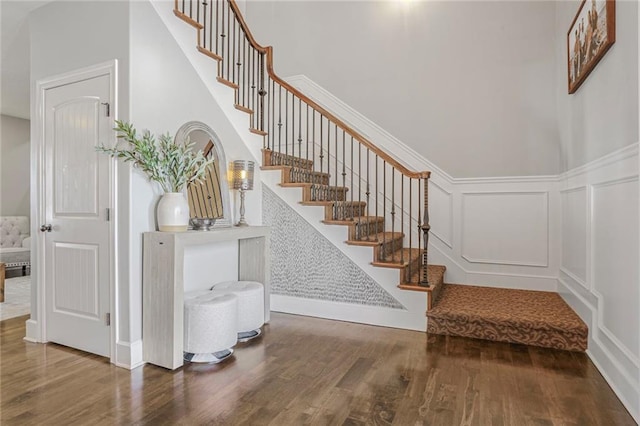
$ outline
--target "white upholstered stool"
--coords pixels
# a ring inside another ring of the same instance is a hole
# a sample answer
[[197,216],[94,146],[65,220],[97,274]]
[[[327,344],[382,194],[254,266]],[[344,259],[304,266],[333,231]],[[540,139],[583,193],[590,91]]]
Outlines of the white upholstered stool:
[[220,295],[229,294],[233,294],[238,297],[238,308],[237,312],[238,316],[237,322],[238,342],[245,342],[261,335],[261,328],[264,323],[264,288],[261,283],[252,281],[226,281],[214,285],[211,289],[212,293]]
[[193,362],[217,363],[229,357],[233,352],[232,348],[237,342],[237,316],[238,298],[232,294],[215,294],[210,291],[196,291],[184,294],[184,360]]

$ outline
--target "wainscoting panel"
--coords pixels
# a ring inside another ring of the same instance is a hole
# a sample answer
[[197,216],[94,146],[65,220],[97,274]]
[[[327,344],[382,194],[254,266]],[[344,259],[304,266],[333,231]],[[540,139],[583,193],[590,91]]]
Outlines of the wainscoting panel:
[[640,255],[638,244],[639,227],[638,194],[638,176],[596,184],[592,188],[593,219],[592,224],[592,251],[593,289],[598,295],[602,295],[601,318],[602,327],[609,331],[619,342],[637,358],[640,354],[640,334],[637,327],[640,322],[640,311],[638,305],[640,294],[638,262]]
[[432,235],[437,238],[450,248],[453,248],[453,194],[442,187],[433,181],[429,181],[429,201],[430,205],[438,206],[438,208],[430,209],[430,222]]
[[563,256],[558,279],[560,293],[589,326],[590,332],[588,354],[621,400],[637,421],[640,417],[640,299],[639,249],[640,231],[638,168],[638,144],[636,143],[564,174],[561,185],[563,229],[562,252]]
[[586,187],[584,186],[561,191],[562,229],[562,264],[565,272],[569,275],[581,285],[586,288],[587,274],[586,266],[587,258],[587,194]]
[[462,194],[462,257],[469,262],[544,267],[548,266],[549,219],[548,214],[548,194],[544,192],[467,192]]

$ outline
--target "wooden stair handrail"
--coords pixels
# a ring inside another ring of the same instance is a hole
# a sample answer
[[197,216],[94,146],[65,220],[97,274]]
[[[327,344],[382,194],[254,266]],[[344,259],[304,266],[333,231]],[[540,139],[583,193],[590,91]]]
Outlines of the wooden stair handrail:
[[275,81],[287,90],[299,98],[342,129],[356,140],[409,178],[421,179],[422,178],[429,179],[431,171],[426,171],[418,172],[410,170],[348,125],[321,106],[309,98],[277,75],[273,68],[273,46],[262,46],[256,41],[248,27],[239,8],[234,0],[228,0],[229,4],[249,43],[259,52],[266,55],[266,65],[267,71],[271,79]]

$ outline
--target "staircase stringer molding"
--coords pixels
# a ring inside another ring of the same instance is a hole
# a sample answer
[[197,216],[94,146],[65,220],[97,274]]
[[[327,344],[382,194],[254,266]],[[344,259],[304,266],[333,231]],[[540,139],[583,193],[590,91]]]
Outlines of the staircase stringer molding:
[[[273,48],[258,44],[251,33],[235,1],[200,2],[193,0],[175,1],[174,14],[195,29],[197,34],[197,50],[217,65],[217,82],[233,89],[233,107],[249,116],[249,131],[262,137],[262,169],[282,175],[277,185],[280,189],[297,188],[302,197],[297,201],[304,206],[311,206],[323,212],[320,222],[329,226],[338,226],[347,230],[345,242],[348,246],[369,247],[372,252],[371,266],[399,271],[396,283],[401,289],[421,291],[427,295],[427,308],[431,307],[442,284],[445,267],[428,264],[429,217],[428,212],[428,187],[429,171],[412,171],[334,115],[275,74],[273,67]],[[350,249],[340,248],[346,254]]]

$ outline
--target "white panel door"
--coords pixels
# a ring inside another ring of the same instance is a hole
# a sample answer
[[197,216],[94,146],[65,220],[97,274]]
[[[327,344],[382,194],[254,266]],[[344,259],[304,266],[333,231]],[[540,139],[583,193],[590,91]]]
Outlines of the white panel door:
[[109,206],[111,174],[109,157],[94,150],[100,142],[108,143],[113,136],[113,121],[107,115],[110,102],[110,75],[104,75],[46,90],[44,118],[45,128],[44,140],[45,160],[45,223],[41,229],[45,237],[44,270],[46,333],[46,340],[105,356],[110,356],[110,330],[106,320],[110,304],[110,229],[107,210]]

